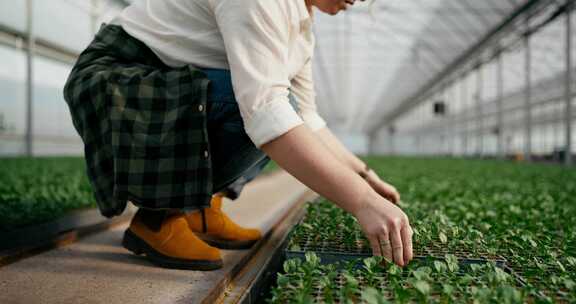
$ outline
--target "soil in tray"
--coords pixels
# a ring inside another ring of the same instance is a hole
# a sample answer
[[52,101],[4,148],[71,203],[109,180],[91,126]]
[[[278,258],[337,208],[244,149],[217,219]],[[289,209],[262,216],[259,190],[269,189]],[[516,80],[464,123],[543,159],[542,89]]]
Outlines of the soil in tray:
[[476,300],[484,303],[490,299],[494,303],[520,303],[536,298],[535,293],[516,277],[492,262],[462,264],[455,256],[448,256],[444,260],[430,259],[417,259],[404,268],[389,264],[382,264],[378,258],[374,258],[329,264],[323,264],[315,254],[307,254],[306,259],[291,259],[284,262],[283,273],[278,275],[277,284],[271,291],[270,302],[275,303],[307,302],[324,303],[344,303],[348,301],[370,303],[382,303],[381,299],[401,303],[442,303],[447,302],[470,303]]
[[[318,235],[314,235],[300,232],[298,236],[293,232],[289,238],[288,250],[294,252],[305,252],[328,253],[349,254],[371,256],[372,252],[366,239],[362,236],[357,236],[354,240],[345,242],[342,237],[338,236],[329,240],[318,240]],[[443,257],[447,254],[451,254],[460,259],[483,259],[499,261],[506,260],[501,256],[483,251],[478,251],[474,252],[463,249],[452,249],[448,248],[439,241],[438,242],[430,243],[425,247],[415,245],[414,251],[414,255],[419,256]],[[300,229],[296,226],[295,230]]]
[[[307,213],[300,223],[294,228],[289,237],[288,249],[293,251],[332,252],[338,252],[371,255],[369,243],[363,234],[356,220],[350,215],[339,209],[329,202],[321,200],[308,206]],[[483,258],[497,260],[503,260],[502,256],[487,251],[485,246],[481,246],[472,242],[463,242],[456,238],[443,240],[438,237],[420,237],[416,235],[414,239],[414,246],[415,254],[426,256],[430,255],[442,257],[447,254],[453,254],[460,258]]]

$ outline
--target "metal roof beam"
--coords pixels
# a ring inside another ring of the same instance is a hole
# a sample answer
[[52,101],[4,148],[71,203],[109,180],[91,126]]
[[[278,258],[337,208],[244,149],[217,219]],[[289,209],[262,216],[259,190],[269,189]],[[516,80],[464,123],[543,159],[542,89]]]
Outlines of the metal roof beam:
[[468,63],[468,60],[491,45],[493,39],[497,37],[506,29],[514,25],[517,20],[542,4],[550,4],[556,2],[551,0],[527,0],[527,2],[513,12],[504,20],[490,31],[482,38],[456,59],[414,94],[407,98],[391,111],[383,117],[382,121],[369,131],[370,134],[374,134],[385,125],[389,124],[414,106],[420,103],[423,98],[435,87],[442,82],[462,66]]

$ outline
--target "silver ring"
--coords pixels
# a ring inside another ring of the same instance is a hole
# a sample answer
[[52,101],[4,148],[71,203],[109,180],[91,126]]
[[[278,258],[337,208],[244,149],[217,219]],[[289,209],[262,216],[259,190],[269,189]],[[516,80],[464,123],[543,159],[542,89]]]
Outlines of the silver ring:
[[390,242],[388,241],[381,241],[379,237],[378,239],[380,250],[382,255],[384,255],[384,248],[385,246],[389,246],[390,244]]
[[380,245],[382,245],[386,246],[390,245],[390,242],[388,241],[381,241],[379,240]]

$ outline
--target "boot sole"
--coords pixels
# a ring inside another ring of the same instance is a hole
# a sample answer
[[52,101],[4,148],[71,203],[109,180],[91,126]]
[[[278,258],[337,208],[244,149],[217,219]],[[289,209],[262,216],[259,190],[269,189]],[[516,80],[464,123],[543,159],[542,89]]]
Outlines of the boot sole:
[[156,265],[164,268],[192,270],[214,270],[222,268],[223,264],[222,260],[190,260],[171,257],[165,255],[157,251],[128,229],[125,232],[124,237],[122,242],[122,246],[137,255],[144,255],[151,262]]
[[229,249],[233,250],[242,249],[249,249],[260,240],[248,240],[240,241],[226,240],[213,237],[206,234],[195,232],[196,236],[197,236],[205,242],[211,246],[221,249]]

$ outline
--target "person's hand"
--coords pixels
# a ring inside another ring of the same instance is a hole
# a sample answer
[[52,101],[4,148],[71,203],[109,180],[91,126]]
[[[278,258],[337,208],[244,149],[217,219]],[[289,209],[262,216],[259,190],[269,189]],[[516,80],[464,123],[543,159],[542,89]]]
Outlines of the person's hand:
[[353,215],[357,218],[362,229],[369,241],[374,255],[381,256],[390,261],[400,266],[405,266],[413,258],[412,239],[413,232],[406,214],[397,206],[384,198],[378,194],[371,191],[367,198],[363,200],[363,204],[358,209],[353,211]]
[[380,179],[378,175],[372,170],[369,170],[366,175],[365,179],[372,188],[379,194],[388,200],[394,203],[394,204],[398,204],[400,200],[400,195],[396,188]]

